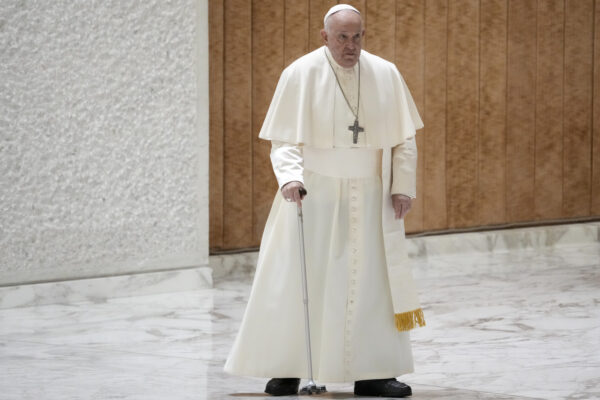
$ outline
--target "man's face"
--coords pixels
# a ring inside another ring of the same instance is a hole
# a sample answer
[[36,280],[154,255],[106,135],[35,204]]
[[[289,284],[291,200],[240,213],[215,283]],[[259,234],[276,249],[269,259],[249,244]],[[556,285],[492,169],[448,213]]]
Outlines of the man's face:
[[362,45],[362,41],[365,32],[362,26],[362,21],[359,14],[350,10],[342,10],[330,16],[327,21],[327,30],[323,29],[321,32],[321,36],[336,62],[343,67],[348,68],[353,67],[359,60]]

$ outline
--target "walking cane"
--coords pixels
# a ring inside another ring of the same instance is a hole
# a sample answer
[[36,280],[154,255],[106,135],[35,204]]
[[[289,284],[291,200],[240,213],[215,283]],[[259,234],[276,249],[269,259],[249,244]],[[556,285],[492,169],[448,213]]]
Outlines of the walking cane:
[[[304,387],[300,390],[300,394],[308,394],[308,395],[325,393],[326,389],[325,386],[317,386],[313,379],[312,360],[309,317],[308,296],[306,267],[304,241],[303,218],[302,206],[297,206],[299,237],[301,261],[303,292],[303,297],[305,320],[305,326],[307,350],[308,362],[308,370],[309,380],[308,385]],[[305,196],[308,192],[303,188],[299,189],[301,197]]]

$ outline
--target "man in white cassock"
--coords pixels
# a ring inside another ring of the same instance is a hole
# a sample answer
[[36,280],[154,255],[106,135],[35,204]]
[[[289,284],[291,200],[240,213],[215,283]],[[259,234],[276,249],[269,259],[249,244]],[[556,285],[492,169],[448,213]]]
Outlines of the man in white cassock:
[[[336,5],[326,14],[321,35],[326,45],[294,61],[283,71],[259,136],[272,142],[271,161],[280,189],[276,195],[263,234],[254,282],[240,330],[225,366],[225,371],[233,374],[270,378],[265,391],[273,395],[297,394],[301,378],[309,378],[303,308],[297,206],[303,209],[314,378],[319,382],[353,382],[356,395],[398,397],[411,396],[411,388],[394,378],[414,370],[408,330],[425,323],[411,275],[406,263],[403,218],[410,209],[416,190],[416,147],[414,137],[423,124],[405,82],[393,64],[361,49],[364,31],[359,11],[348,5]],[[306,188],[308,195],[301,196],[300,188]]]

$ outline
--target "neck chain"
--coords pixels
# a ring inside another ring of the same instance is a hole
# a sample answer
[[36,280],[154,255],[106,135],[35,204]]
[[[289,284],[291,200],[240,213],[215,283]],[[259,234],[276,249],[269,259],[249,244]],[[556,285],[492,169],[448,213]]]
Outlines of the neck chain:
[[357,144],[359,132],[364,132],[364,128],[359,125],[358,118],[360,103],[360,80],[361,76],[360,69],[360,59],[358,62],[358,91],[357,108],[355,113],[345,93],[330,59],[324,47],[325,55],[334,74],[337,83],[348,106],[355,118],[354,124],[347,127],[353,134],[353,143]]

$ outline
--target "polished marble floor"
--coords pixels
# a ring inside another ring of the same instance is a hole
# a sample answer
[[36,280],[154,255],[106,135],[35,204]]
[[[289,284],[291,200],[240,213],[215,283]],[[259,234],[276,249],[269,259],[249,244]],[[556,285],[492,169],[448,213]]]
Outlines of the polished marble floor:
[[[413,259],[413,269],[422,294],[428,325],[412,334],[416,372],[400,378],[413,386],[413,399],[600,399],[600,243],[490,253],[457,254]],[[83,302],[0,309],[0,400],[137,399],[143,400],[207,399],[263,399],[264,379],[231,377],[222,372],[222,367],[239,324],[250,289],[251,276],[217,279],[213,289],[207,289]],[[329,393],[319,397],[337,399],[352,398],[352,385],[328,385]]]

